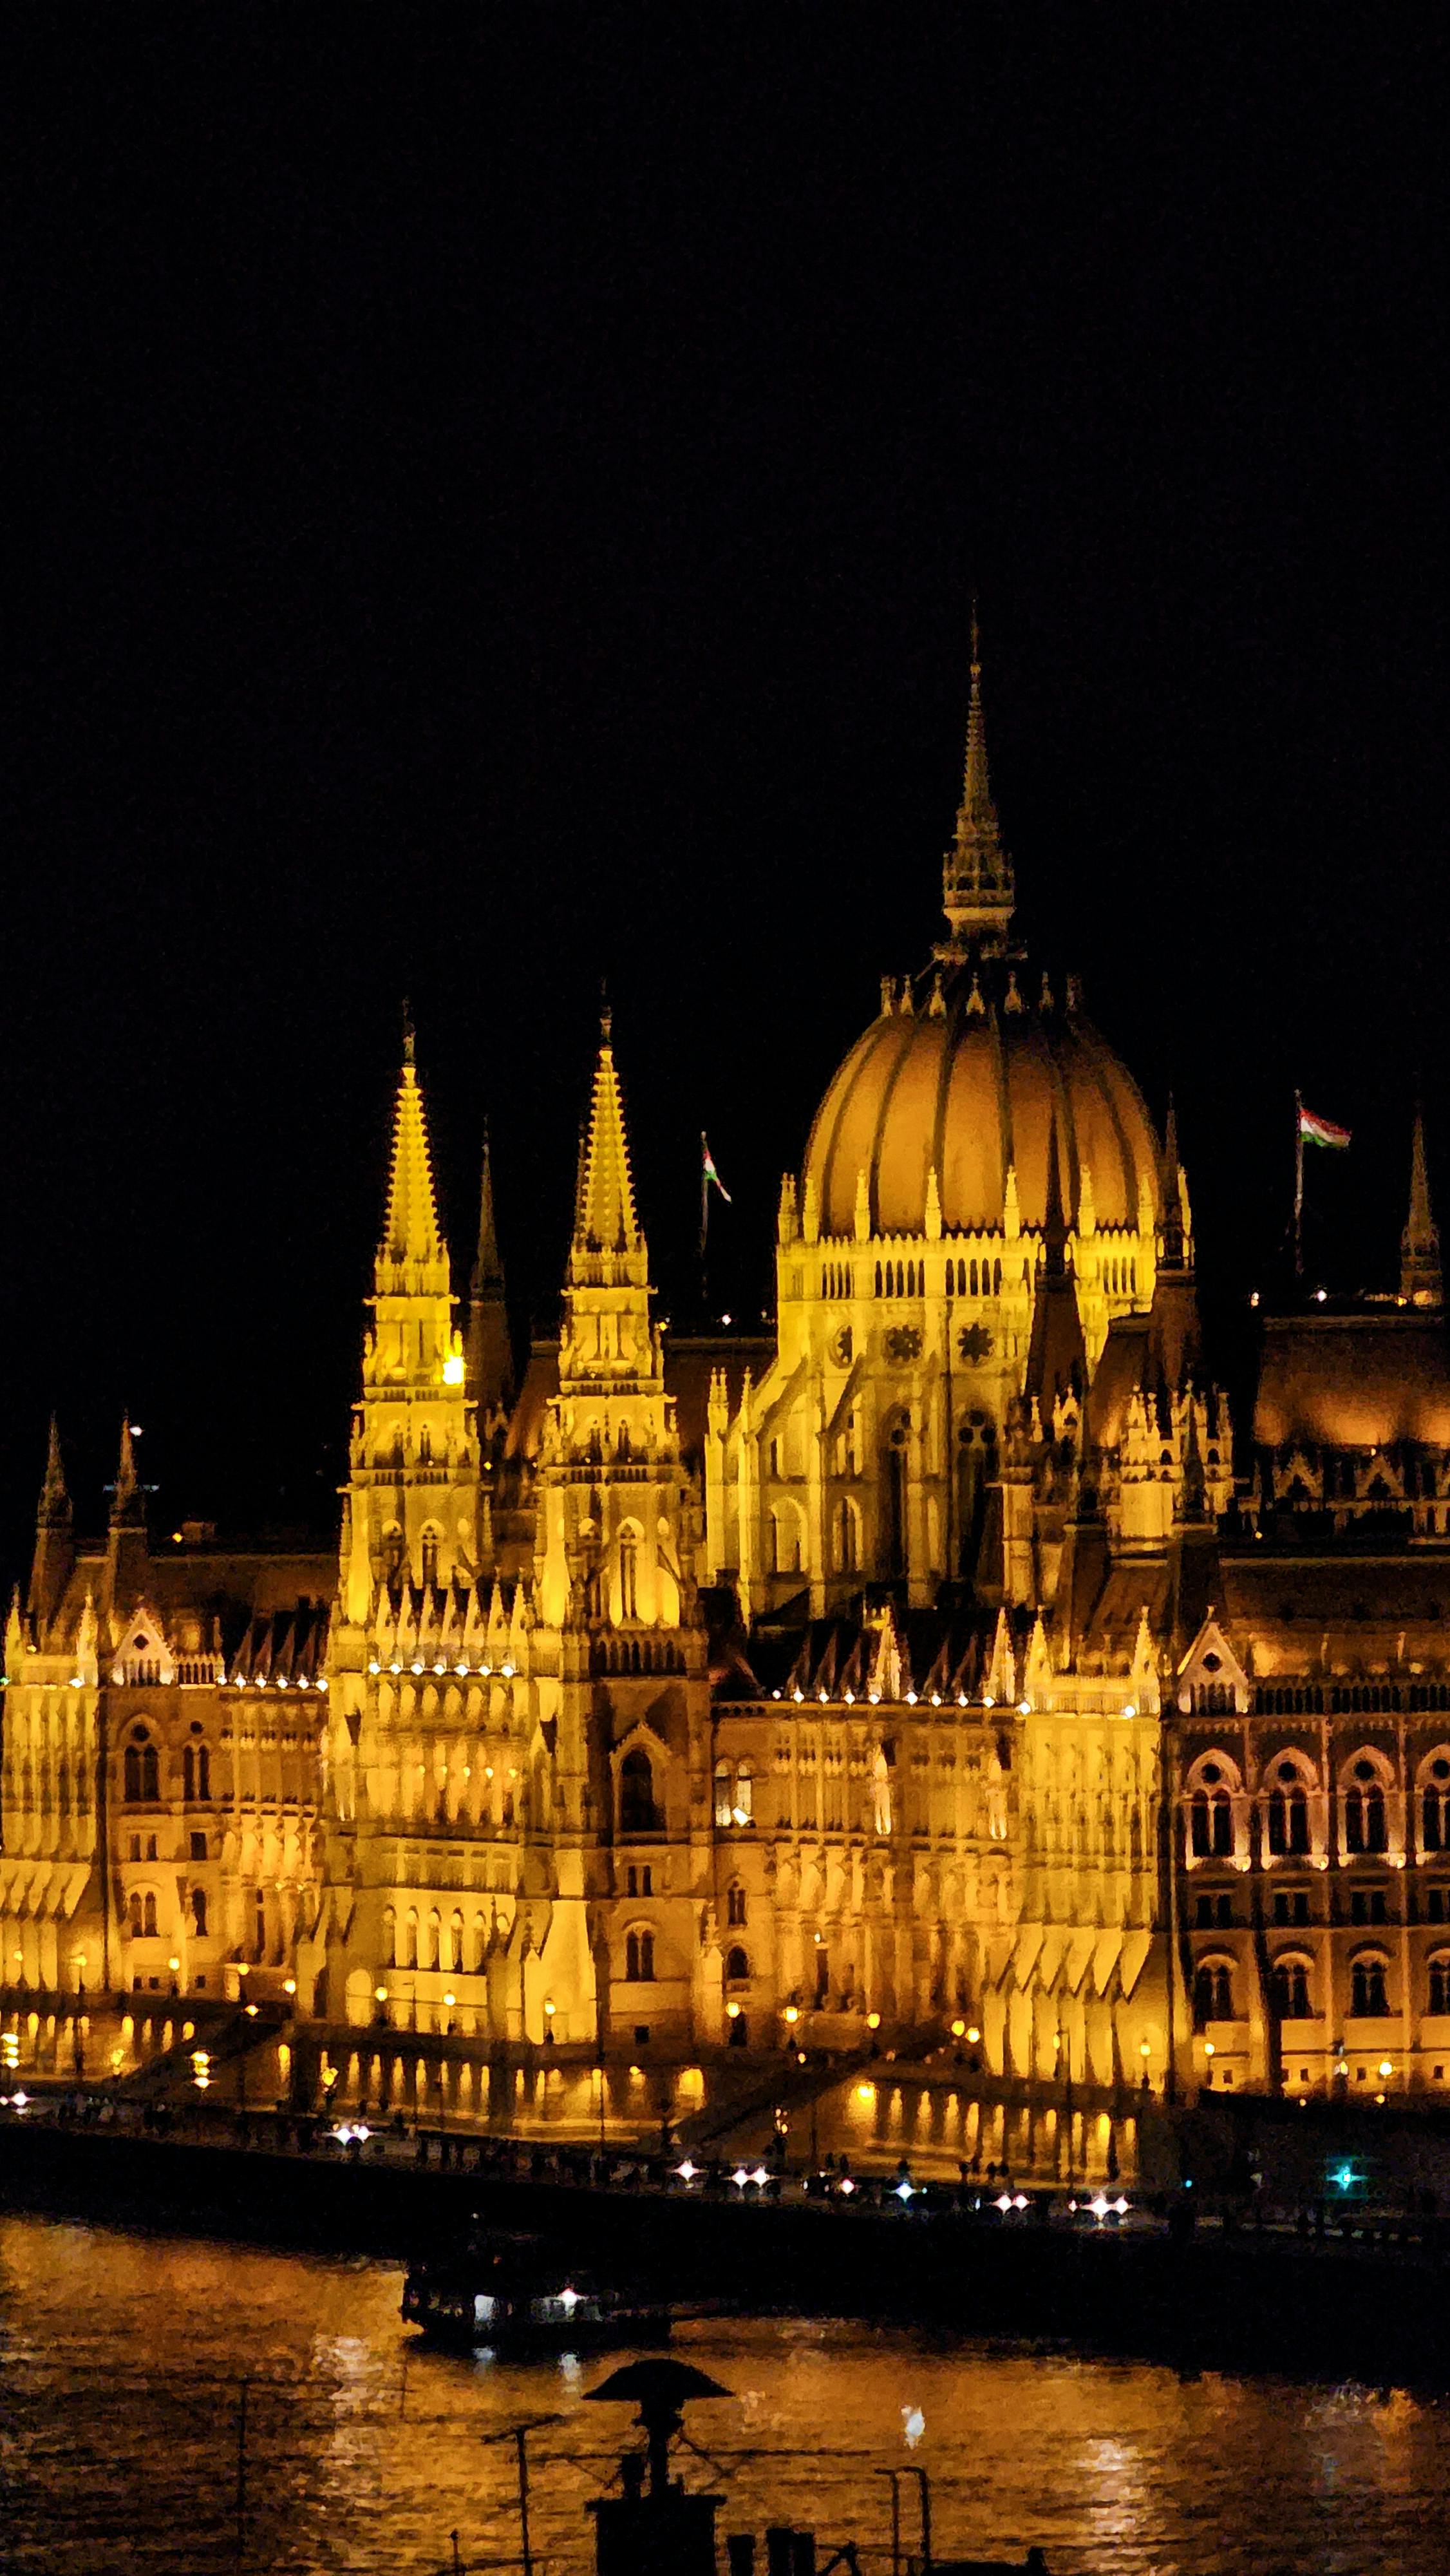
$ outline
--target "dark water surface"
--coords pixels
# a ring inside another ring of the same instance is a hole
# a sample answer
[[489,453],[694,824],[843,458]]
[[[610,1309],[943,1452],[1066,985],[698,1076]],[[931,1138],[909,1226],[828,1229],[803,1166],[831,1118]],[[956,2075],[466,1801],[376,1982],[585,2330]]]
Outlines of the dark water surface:
[[[573,2576],[591,2566],[592,2530],[581,2508],[608,2476],[628,2415],[580,2402],[610,2362],[506,2368],[420,2352],[398,2320],[400,2276],[393,2268],[16,2218],[0,2220],[0,2567],[81,2576],[112,2569],[167,2576],[237,2569],[417,2576],[451,2567],[454,2530],[464,2565],[518,2555],[514,2448],[496,2437],[527,2417],[558,2417],[533,2435],[532,2537],[543,2576]],[[717,2460],[725,2530],[785,2519],[813,2525],[826,2548],[856,2538],[869,2576],[889,2568],[887,2468],[913,2462],[930,2470],[938,2554],[1008,2554],[1037,2539],[1055,2576],[1283,2570],[1440,2576],[1450,2563],[1450,2404],[1399,2391],[1203,2376],[971,2345],[949,2347],[904,2332],[790,2320],[686,2326],[676,2346],[736,2393],[736,2402],[694,2409],[690,2427]],[[247,2379],[244,2491],[237,2516],[241,2380]]]

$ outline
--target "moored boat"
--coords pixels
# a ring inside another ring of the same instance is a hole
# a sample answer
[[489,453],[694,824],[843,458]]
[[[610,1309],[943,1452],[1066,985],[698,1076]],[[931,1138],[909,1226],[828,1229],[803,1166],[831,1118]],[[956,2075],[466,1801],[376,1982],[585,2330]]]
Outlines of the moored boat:
[[571,2264],[539,2237],[493,2233],[469,2244],[462,2252],[415,2262],[406,2276],[400,2313],[432,2340],[465,2349],[541,2355],[663,2343],[670,2336],[670,2309],[618,2283],[607,2283]]

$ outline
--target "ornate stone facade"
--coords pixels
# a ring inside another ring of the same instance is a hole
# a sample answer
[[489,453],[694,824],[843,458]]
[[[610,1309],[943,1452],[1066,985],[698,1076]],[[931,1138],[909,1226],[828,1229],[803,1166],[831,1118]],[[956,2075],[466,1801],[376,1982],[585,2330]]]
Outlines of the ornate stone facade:
[[461,1313],[435,1203],[422,1092],[408,1041],[337,1551],[220,1551],[200,1528],[151,1541],[126,1432],[104,1540],[79,1546],[53,1434],[29,1587],[7,1626],[0,1937],[9,2013],[75,2012],[80,1998],[251,1997],[321,2036],[401,2028],[447,2042],[692,2058],[717,2047],[916,2048],[956,2026],[982,2077],[1031,2085],[1435,2088],[1450,2079],[1450,1406],[1439,1255],[1418,1126],[1399,1295],[1269,1316],[1239,1425],[1201,1350],[1190,1205],[1171,1118],[1161,1144],[1131,1077],[1086,1019],[1075,979],[1030,969],[1011,931],[1015,888],[992,801],[974,662],[966,782],[944,877],[945,936],[921,973],[883,986],[881,1010],[834,1077],[779,1210],[777,1335],[770,1346],[667,1340],[654,1313],[610,1028],[598,1051],[557,1343],[537,1345],[516,1387],[487,1167],[470,1299]]

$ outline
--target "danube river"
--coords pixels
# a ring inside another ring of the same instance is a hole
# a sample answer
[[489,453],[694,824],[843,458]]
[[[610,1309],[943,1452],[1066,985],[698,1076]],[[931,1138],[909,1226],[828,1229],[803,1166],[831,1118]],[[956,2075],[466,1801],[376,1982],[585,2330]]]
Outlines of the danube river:
[[[514,2425],[548,2417],[531,2437],[532,2539],[541,2576],[583,2576],[593,2559],[584,2502],[601,2487],[629,2414],[581,2403],[611,2362],[506,2368],[418,2351],[398,2319],[400,2273],[383,2263],[300,2258],[212,2243],[9,2217],[0,2221],[0,2564],[14,2576],[196,2576],[239,2567],[302,2576],[414,2576],[518,2556]],[[1148,2571],[1325,2571],[1325,2576],[1441,2576],[1450,2556],[1450,2404],[1397,2390],[1202,2376],[815,2322],[776,2320],[686,2325],[676,2346],[734,2393],[691,2412],[691,2430],[717,2464],[697,2474],[727,2495],[721,2529],[808,2522],[828,2549],[855,2538],[870,2576],[889,2568],[888,2469],[910,2463],[930,2471],[938,2555],[1010,2554],[1039,2541],[1055,2576],[1148,2576]]]

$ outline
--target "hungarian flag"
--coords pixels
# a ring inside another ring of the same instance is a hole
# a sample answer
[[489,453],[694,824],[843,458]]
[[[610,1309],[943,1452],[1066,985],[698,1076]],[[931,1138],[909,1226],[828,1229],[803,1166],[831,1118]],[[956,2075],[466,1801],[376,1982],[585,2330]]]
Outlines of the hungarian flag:
[[1351,1143],[1351,1131],[1310,1111],[1301,1102],[1298,1107],[1298,1136],[1300,1141],[1338,1150],[1347,1149]]
[[707,1137],[702,1131],[701,1139],[702,1151],[702,1186],[708,1191],[709,1185],[713,1185],[727,1204],[733,1203],[730,1194],[723,1185],[709,1148]]

